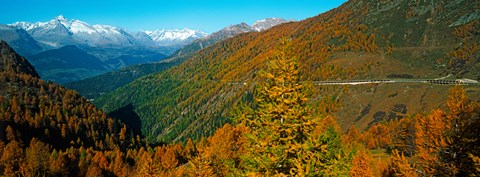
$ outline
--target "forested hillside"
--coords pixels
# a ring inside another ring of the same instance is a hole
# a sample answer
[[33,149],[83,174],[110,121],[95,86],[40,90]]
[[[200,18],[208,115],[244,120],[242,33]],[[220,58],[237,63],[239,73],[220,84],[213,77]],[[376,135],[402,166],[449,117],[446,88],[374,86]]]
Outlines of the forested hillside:
[[[179,174],[188,174],[181,171],[189,158],[196,153],[194,144],[190,140],[185,147],[181,144],[163,145],[158,144],[150,146],[142,140],[141,135],[135,134],[130,127],[118,120],[110,117],[90,103],[76,92],[62,87],[57,84],[41,80],[35,70],[25,58],[20,56],[2,40],[0,46],[1,55],[0,72],[0,175],[5,176],[143,176],[146,172],[151,173],[152,158],[155,159],[155,165],[160,162],[162,171],[158,170],[153,174],[161,176],[178,173],[174,169],[178,170]],[[173,172],[167,173],[160,173],[169,170]]]
[[[452,78],[465,78],[477,80],[480,75],[480,2],[468,0],[434,1],[370,0],[350,0],[337,8],[306,20],[283,24],[262,32],[244,33],[206,47],[196,52],[177,53],[182,63],[167,70],[142,77],[94,100],[98,108],[74,91],[41,79],[27,59],[19,55],[4,42],[0,44],[0,176],[277,176],[480,176],[480,88],[476,85],[463,86],[431,85],[424,83],[382,83],[346,86],[315,85],[313,81],[398,78]],[[109,83],[102,79],[95,81]]]
[[[451,74],[456,76],[473,78],[478,77],[478,63],[475,58],[478,54],[478,35],[475,31],[478,27],[478,18],[466,18],[478,8],[478,2],[461,0],[436,2],[378,1],[349,1],[338,8],[303,21],[280,25],[264,32],[242,34],[204,49],[190,58],[184,63],[165,72],[144,77],[96,100],[96,104],[108,112],[116,111],[128,105],[140,118],[143,124],[142,131],[150,140],[164,142],[181,141],[190,137],[197,138],[209,135],[217,128],[229,121],[230,114],[241,102],[250,103],[253,89],[258,82],[258,71],[264,69],[271,54],[281,37],[288,37],[294,45],[292,51],[299,58],[300,78],[304,81],[336,80],[362,78],[374,79],[401,76],[405,74],[417,78],[436,78]],[[374,85],[354,88],[336,87],[316,87],[312,89],[312,105],[324,107],[333,103],[341,102],[340,106],[324,108],[338,116],[338,121],[344,131],[353,124],[363,128],[388,119],[388,115],[377,117],[373,116],[378,112],[387,113],[394,105],[405,106],[407,111],[400,116],[434,108],[443,105],[440,101],[446,99],[448,87],[430,87],[426,85],[415,86],[406,84],[397,86]],[[357,95],[364,99],[358,99],[349,95]],[[377,92],[385,86],[387,91]],[[418,95],[423,92],[427,96]],[[416,93],[415,89],[423,90]]]
[[136,139],[127,126],[119,121],[109,117],[102,111],[98,109],[75,92],[64,88],[56,84],[41,80],[35,70],[26,59],[18,55],[15,51],[2,41],[0,45],[2,62],[0,74],[0,173],[6,176],[65,176],[76,175],[83,176],[87,172],[87,168],[98,161],[91,158],[100,153],[117,151],[138,146],[141,138]]
[[212,34],[205,38],[198,39],[176,51],[169,57],[159,62],[147,63],[145,64],[129,66],[119,70],[103,74],[97,76],[74,82],[63,84],[67,87],[76,90],[85,97],[89,99],[94,99],[102,95],[110,92],[120,87],[124,86],[141,77],[151,74],[161,72],[175,66],[179,65],[198,52],[198,51],[203,49],[228,38],[246,32],[241,28],[242,24],[225,28]]
[[38,73],[37,73],[32,65],[23,57],[16,53],[13,49],[9,47],[7,43],[3,41],[0,41],[0,45],[1,49],[0,52],[2,59],[0,62],[0,70],[5,72],[20,73],[31,75],[33,77],[39,77]]
[[39,73],[44,79],[54,81],[59,83],[63,83],[68,82],[72,80],[76,80],[100,74],[108,71],[108,66],[104,63],[94,56],[89,54],[81,49],[75,46],[67,46],[60,48],[46,51],[30,56],[30,60],[35,67],[39,69]]
[[[255,72],[264,67],[265,62],[278,43],[278,38],[290,36],[295,44],[294,51],[299,58],[303,76],[307,79],[348,77],[348,70],[340,74],[340,68],[326,63],[331,56],[329,51],[336,50],[350,50],[370,52],[379,52],[378,47],[372,39],[366,42],[364,46],[355,46],[358,44],[344,42],[352,38],[364,38],[375,37],[366,29],[357,29],[360,22],[351,17],[360,14],[360,10],[346,14],[337,9],[321,15],[298,23],[290,23],[278,26],[264,32],[241,34],[237,36],[216,44],[203,50],[181,65],[161,74],[147,76],[96,100],[96,104],[108,111],[114,111],[132,103],[135,112],[139,115],[143,123],[143,131],[146,136],[158,141],[168,142],[181,137],[198,137],[211,134],[218,127],[229,121],[228,115],[241,99],[247,101],[251,100],[249,93],[253,87]],[[322,33],[312,36],[314,32],[321,29]],[[331,41],[338,45],[322,45]],[[353,35],[353,30],[360,30],[357,35]],[[325,20],[325,23],[317,23]],[[235,84],[239,81],[243,84]]]
[[163,71],[177,65],[183,61],[180,59],[177,61],[171,61],[150,63],[130,66],[111,72],[92,77],[83,80],[62,84],[66,87],[77,91],[84,97],[88,99],[93,99],[97,98],[122,86],[126,85],[134,80],[146,75]]

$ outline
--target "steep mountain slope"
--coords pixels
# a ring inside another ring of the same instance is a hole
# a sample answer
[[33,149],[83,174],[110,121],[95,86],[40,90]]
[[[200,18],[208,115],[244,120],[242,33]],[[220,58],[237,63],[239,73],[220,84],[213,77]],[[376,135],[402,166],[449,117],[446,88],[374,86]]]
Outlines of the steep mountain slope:
[[17,28],[6,25],[0,25],[0,40],[3,40],[7,42],[22,55],[31,55],[43,50],[42,46],[28,34],[25,30],[21,29],[17,29]]
[[[97,109],[74,91],[66,89],[55,84],[46,82],[40,79],[33,68],[25,58],[21,57],[11,48],[5,42],[1,42],[0,47],[1,53],[1,57],[8,67],[0,67],[0,76],[0,141],[6,145],[13,142],[23,142],[28,144],[32,139],[35,139],[49,144],[58,150],[79,146],[92,147],[96,149],[107,149],[112,148],[116,145],[126,147],[117,139],[121,128],[124,124],[107,117],[104,113]],[[110,136],[116,138],[108,140]]]
[[77,81],[63,84],[66,87],[78,91],[81,95],[88,99],[93,99],[97,98],[102,95],[112,91],[129,83],[136,79],[149,74],[163,71],[170,68],[180,64],[181,59],[173,61],[165,62],[158,62],[145,64],[135,65],[110,72],[96,76]]
[[[295,45],[294,51],[300,62],[302,79],[306,81],[357,78],[384,78],[401,74],[409,74],[414,77],[433,78],[445,76],[447,61],[440,61],[462,43],[463,38],[457,37],[454,32],[475,23],[478,19],[458,27],[450,25],[478,9],[478,2],[463,0],[435,2],[380,1],[374,0],[366,1],[352,0],[338,8],[304,21],[284,24],[263,32],[242,34],[219,43],[201,51],[179,66],[162,73],[141,78],[124,87],[98,99],[94,102],[109,113],[131,103],[145,125],[143,132],[152,139],[159,141],[176,141],[191,137],[211,134],[215,128],[230,120],[230,112],[236,108],[240,101],[249,101],[256,73],[265,67],[265,63],[281,37],[288,37]],[[346,93],[340,92],[343,87],[312,87],[314,94],[312,104],[328,104],[332,102],[342,103],[343,107],[329,107],[328,111],[335,111],[339,122],[345,130],[353,124],[361,128],[366,128],[371,122],[385,120],[389,117],[374,117],[375,112],[389,110],[397,104],[401,107],[406,107],[406,111],[399,111],[403,115],[424,110],[426,105],[433,107],[441,106],[438,100],[446,97],[448,87],[443,86],[413,85],[404,84],[392,86],[384,92],[374,92],[383,88],[385,85],[372,85],[364,87],[350,87]],[[473,50],[473,56],[468,54],[468,63],[478,67],[477,55],[479,50]],[[478,33],[472,32],[468,39],[468,44],[478,42]],[[430,92],[425,95],[417,95],[415,90],[423,90]],[[350,99],[356,95],[366,99]],[[467,74],[476,73],[476,70],[470,69]],[[358,106],[369,107],[367,112]]]
[[[108,155],[112,162],[114,157],[117,171],[112,169],[108,176],[113,176],[113,171],[126,173],[127,166],[125,154],[127,148],[132,149],[140,146],[140,136],[135,137],[134,133],[123,123],[108,116],[74,91],[65,88],[53,83],[44,81],[39,78],[34,69],[25,58],[20,56],[2,40],[0,44],[0,67],[0,175],[5,176],[61,176],[102,176],[102,170],[107,171],[106,166],[96,167],[99,163],[107,160],[106,154],[116,153],[115,157]],[[95,168],[93,173],[91,168]]]
[[[401,78],[405,77],[418,78],[466,78],[479,80],[480,70],[478,41],[480,41],[480,35],[476,32],[480,27],[479,18],[465,18],[474,16],[478,11],[480,2],[458,0],[445,2],[441,1],[420,1],[416,2],[394,1],[365,1],[355,6],[364,5],[368,7],[365,20],[366,25],[373,28],[381,38],[386,39],[384,45],[390,46],[390,55],[380,57],[365,55],[356,57],[355,54],[339,55],[337,60],[332,62],[345,66],[359,67],[360,61],[371,61],[370,72],[361,77],[366,78]],[[448,86],[436,86],[417,84],[400,84],[390,85],[381,84],[377,85],[354,87],[341,101],[345,108],[341,109],[337,114],[339,122],[343,125],[344,130],[353,125],[363,129],[377,122],[399,119],[410,114],[434,109],[445,106],[442,100],[446,100]],[[477,87],[465,87],[473,98],[478,98],[480,93]],[[356,60],[348,61],[353,56]]]
[[[214,44],[215,43],[237,35],[243,33],[255,31],[254,29],[245,23],[240,23],[242,24],[233,25],[226,27],[217,32],[213,33],[207,37],[193,41],[193,42],[183,47],[161,62],[158,62],[132,66],[90,78],[65,84],[66,87],[76,90],[88,99],[94,99],[101,95],[112,91],[131,82],[136,79],[146,75],[162,71],[178,65],[195,54],[196,52]],[[267,29],[271,27],[275,24],[279,24],[288,21],[279,19],[272,22],[269,20],[262,20],[257,23],[259,25],[264,24],[262,29]]]
[[43,78],[48,80],[52,80],[59,83],[63,83],[68,82],[73,80],[77,80],[93,76],[102,73],[109,71],[107,66],[97,58],[89,54],[75,46],[66,46],[58,49],[49,50],[32,56],[30,60],[35,67],[38,68],[40,74]]
[[38,73],[36,72],[34,67],[23,57],[18,54],[4,41],[0,41],[0,54],[1,58],[0,63],[0,71],[7,72],[20,73],[29,75],[33,77],[39,77]]

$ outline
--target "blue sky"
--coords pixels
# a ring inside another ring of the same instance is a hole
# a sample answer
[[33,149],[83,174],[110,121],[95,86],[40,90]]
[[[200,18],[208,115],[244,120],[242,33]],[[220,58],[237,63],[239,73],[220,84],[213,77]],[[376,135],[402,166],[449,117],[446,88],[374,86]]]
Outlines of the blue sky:
[[287,19],[302,20],[306,18],[315,16],[330,9],[337,7],[347,0],[202,0],[118,0],[0,0],[2,5],[0,8],[0,24],[9,24],[18,21],[36,22],[39,21],[47,21],[59,15],[63,15],[68,19],[77,19],[92,24],[103,24],[121,27],[132,31],[143,30],[185,28],[197,29],[212,33],[226,26],[243,22],[251,25],[254,21],[270,17],[278,17]]

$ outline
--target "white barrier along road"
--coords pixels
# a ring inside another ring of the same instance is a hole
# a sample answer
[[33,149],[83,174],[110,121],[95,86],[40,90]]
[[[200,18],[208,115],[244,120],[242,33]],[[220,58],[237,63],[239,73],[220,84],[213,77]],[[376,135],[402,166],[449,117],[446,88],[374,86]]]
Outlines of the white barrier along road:
[[468,79],[458,79],[454,80],[450,79],[400,79],[381,79],[379,80],[347,80],[341,81],[343,80],[337,81],[314,81],[312,82],[316,85],[353,85],[368,84],[389,83],[423,83],[441,85],[480,85],[480,82],[474,80]]

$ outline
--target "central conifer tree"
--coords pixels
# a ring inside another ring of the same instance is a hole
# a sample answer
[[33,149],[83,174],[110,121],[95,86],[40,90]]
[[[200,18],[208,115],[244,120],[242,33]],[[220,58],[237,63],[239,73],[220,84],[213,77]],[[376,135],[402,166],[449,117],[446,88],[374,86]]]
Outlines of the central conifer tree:
[[[297,58],[293,55],[291,43],[286,39],[281,39],[281,44],[274,53],[269,62],[268,70],[260,72],[260,76],[264,79],[258,87],[255,96],[255,101],[258,107],[252,115],[241,118],[242,123],[251,128],[251,133],[246,135],[248,139],[247,148],[248,153],[244,157],[246,175],[279,176],[319,176],[323,175],[328,167],[330,159],[342,158],[335,153],[341,144],[339,136],[332,128],[326,128],[329,130],[320,131],[320,124],[322,119],[311,115],[311,110],[307,107],[308,96],[305,91],[304,85],[300,82]],[[331,147],[334,152],[326,149]]]

